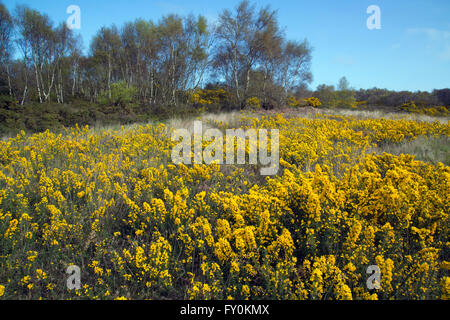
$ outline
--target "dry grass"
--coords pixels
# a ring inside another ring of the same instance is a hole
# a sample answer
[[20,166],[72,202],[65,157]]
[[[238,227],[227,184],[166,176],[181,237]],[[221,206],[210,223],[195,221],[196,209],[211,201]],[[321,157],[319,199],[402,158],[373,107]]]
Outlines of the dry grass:
[[400,144],[385,145],[381,147],[374,148],[373,151],[378,154],[382,154],[384,152],[395,155],[408,154],[413,155],[418,160],[435,164],[439,162],[449,165],[450,163],[450,140],[448,136],[431,137],[425,136],[419,136],[418,138],[412,141],[400,143]]
[[359,119],[382,119],[400,120],[402,119],[407,120],[429,122],[433,122],[437,121],[443,123],[447,123],[450,118],[448,117],[436,117],[427,115],[423,115],[411,113],[395,112],[389,112],[378,110],[371,111],[367,110],[359,110],[337,109],[323,109],[320,110],[322,114],[343,116],[352,117]]

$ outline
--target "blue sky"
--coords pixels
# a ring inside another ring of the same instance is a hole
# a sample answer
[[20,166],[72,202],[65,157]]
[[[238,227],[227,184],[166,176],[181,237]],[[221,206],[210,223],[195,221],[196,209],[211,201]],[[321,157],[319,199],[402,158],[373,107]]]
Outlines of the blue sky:
[[[312,70],[314,77],[311,87],[315,88],[319,84],[336,84],[341,76],[346,76],[352,86],[356,88],[386,88],[394,90],[429,90],[450,87],[450,1],[446,0],[323,0],[282,0],[274,1],[258,0],[253,2],[258,6],[270,5],[273,9],[277,9],[280,25],[284,27],[288,38],[300,40],[307,38],[314,49],[313,54]],[[56,22],[65,21],[69,15],[65,12],[69,5],[78,5],[81,9],[81,32],[85,48],[88,48],[91,38],[101,26],[115,24],[119,26],[136,18],[152,19],[156,21],[164,15],[171,13],[183,15],[192,13],[205,15],[209,20],[214,21],[223,8],[234,8],[239,0],[216,1],[210,0],[172,0],[166,1],[152,0],[2,0],[11,11],[18,4],[26,4],[33,8],[46,13]],[[370,30],[365,26],[369,15],[365,10],[371,5],[378,5],[381,10],[381,30]]]

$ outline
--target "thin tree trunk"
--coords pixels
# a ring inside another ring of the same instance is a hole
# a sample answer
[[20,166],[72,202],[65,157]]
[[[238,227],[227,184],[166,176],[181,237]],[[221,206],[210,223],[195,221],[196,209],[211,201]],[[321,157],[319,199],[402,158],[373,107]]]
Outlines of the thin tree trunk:
[[[42,88],[43,93],[45,101],[48,101],[50,94],[55,82],[55,77],[56,67],[54,67],[52,71],[51,80],[49,79],[47,83],[48,87],[48,90],[46,94],[45,89],[46,88]],[[41,80],[43,84],[42,74],[41,72]],[[49,74],[48,75],[49,77]]]
[[9,94],[11,98],[12,96],[12,88],[10,75],[9,66],[7,62],[6,64],[7,78],[8,82]]
[[263,86],[262,91],[262,95],[265,103],[267,103],[266,91],[267,79],[267,71],[265,68],[264,73]]
[[38,72],[37,63],[35,58],[34,57],[34,62],[36,82],[39,99],[39,102],[42,103],[42,99],[40,86],[40,82]]
[[150,99],[152,103],[154,103],[153,98],[154,100],[154,82],[153,67],[151,68],[151,72],[150,89]]
[[171,99],[174,104],[176,105],[176,99],[175,95],[176,91],[175,84],[175,79],[176,61],[174,45],[172,45],[172,70],[171,75],[172,97]]
[[25,105],[24,104],[26,97],[26,96],[28,89],[28,78],[27,61],[27,55],[25,51],[24,54],[24,62],[23,60],[24,65],[24,69],[23,69],[25,73],[25,85],[22,97],[21,105]]
[[250,67],[248,67],[246,74],[246,78],[245,93],[245,97],[247,97],[248,90],[250,82]]
[[25,85],[25,86],[22,98],[21,105],[25,105],[24,104],[26,98],[26,96],[28,89],[28,85]]
[[35,72],[36,74],[36,82],[38,93],[39,98],[39,102],[41,103],[43,102],[42,99],[41,91],[40,86],[40,81],[38,76],[38,72],[36,68]]
[[240,103],[239,85],[237,70],[237,49],[235,45],[234,50],[234,61],[233,66],[234,78],[236,90],[236,96],[239,103]]
[[111,92],[111,58],[112,57],[108,56],[108,89],[109,95],[108,93],[109,98],[110,100],[112,95]]
[[77,63],[75,63],[73,69],[73,75],[72,92],[72,96],[75,96],[75,89],[77,77]]

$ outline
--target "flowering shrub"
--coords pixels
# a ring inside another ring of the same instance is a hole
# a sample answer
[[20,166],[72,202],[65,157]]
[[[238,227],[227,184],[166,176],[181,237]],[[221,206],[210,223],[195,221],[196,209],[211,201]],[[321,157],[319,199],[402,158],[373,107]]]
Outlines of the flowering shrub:
[[200,89],[198,90],[197,90],[191,94],[190,99],[191,103],[195,104],[204,105],[202,106],[209,105],[223,103],[228,98],[229,94],[223,89],[211,90],[204,89]]
[[246,107],[250,108],[255,109],[261,108],[261,102],[259,98],[255,97],[250,97],[252,98],[248,98],[246,102]]
[[[280,130],[280,174],[263,181],[254,166],[174,165],[169,162],[172,148],[171,129],[162,124],[101,131],[75,127],[59,134],[48,131],[30,136],[23,133],[0,144],[0,298],[85,299],[184,299],[360,299],[448,299],[450,291],[448,248],[450,170],[447,165],[419,162],[409,155],[372,154],[369,150],[373,147],[413,140],[420,136],[449,135],[449,124],[398,120],[374,119],[360,120],[349,117],[286,118],[279,115],[260,117],[244,116],[239,123],[244,128],[276,128]],[[72,264],[82,267],[81,289],[68,291],[64,271]],[[369,290],[366,285],[368,265],[377,265],[381,272],[380,290]],[[211,121],[210,125],[225,130],[229,124]]]
[[432,107],[419,107],[412,101],[402,105],[400,108],[401,110],[413,113],[434,116],[447,116],[449,113],[448,109],[444,106]]
[[319,99],[314,97],[309,97],[311,98],[304,99],[308,106],[314,107],[318,107],[322,105],[322,104]]
[[368,102],[369,101],[356,101],[352,106],[353,109],[356,109],[360,107],[366,107]]
[[297,107],[301,106],[301,103],[296,97],[292,96],[290,97],[289,97],[287,102],[290,107]]

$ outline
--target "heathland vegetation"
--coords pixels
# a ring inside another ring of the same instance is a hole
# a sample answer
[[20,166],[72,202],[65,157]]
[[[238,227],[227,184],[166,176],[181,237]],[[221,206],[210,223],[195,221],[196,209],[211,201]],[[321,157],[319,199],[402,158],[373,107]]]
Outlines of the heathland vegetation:
[[[120,299],[448,299],[450,295],[448,236],[449,232],[449,123],[411,120],[313,114],[307,117],[285,114],[269,116],[256,113],[213,116],[202,118],[209,126],[223,130],[230,128],[271,128],[280,130],[280,169],[277,176],[266,178],[260,177],[258,165],[174,165],[171,161],[171,150],[177,142],[171,140],[172,130],[182,124],[178,122],[102,130],[75,127],[58,134],[49,131],[32,135],[22,133],[0,144],[0,298],[49,299],[61,298]],[[81,289],[68,291],[65,271],[70,264],[81,267]],[[381,273],[379,290],[367,287],[367,267],[377,265]],[[431,147],[436,152],[423,154],[417,144]]]
[[[270,109],[288,106],[299,107],[307,105],[335,108],[367,109],[380,108],[445,116],[450,102],[450,88],[431,92],[394,92],[383,89],[354,90],[343,77],[337,86],[319,85],[315,91],[307,89],[313,78],[310,69],[313,49],[306,39],[302,42],[287,39],[278,21],[276,12],[269,7],[257,8],[247,1],[243,1],[233,10],[223,10],[216,24],[209,23],[203,16],[190,16],[166,15],[158,21],[139,19],[118,26],[114,25],[102,27],[91,41],[88,50],[83,50],[82,39],[64,23],[55,24],[47,15],[25,6],[18,6],[11,12],[0,2],[0,134],[16,133],[21,130],[36,132],[64,126],[106,124],[125,124],[172,117],[176,115],[194,115],[206,110],[213,112],[258,108]],[[320,99],[313,103],[303,100],[312,97]]]
[[[84,54],[79,40],[65,24],[55,26],[46,15],[21,5],[11,14],[0,4],[0,168],[0,299],[446,299],[450,298],[449,208],[450,174],[449,126],[446,107],[450,105],[450,89],[427,92],[394,92],[380,89],[354,90],[345,77],[335,86],[320,85],[315,92],[308,89],[312,47],[306,42],[288,41],[279,27],[275,12],[269,8],[257,9],[244,0],[234,11],[224,10],[213,27],[203,17],[168,15],[157,22],[138,20],[120,26],[103,27],[92,40],[88,53]],[[177,143],[170,138],[175,129],[189,127],[198,116],[209,129],[279,129],[279,174],[262,178],[259,165],[173,164],[170,154]],[[67,287],[67,267],[77,265],[81,271],[81,288],[73,290]],[[368,266],[378,266],[381,275],[376,288],[367,286]]]

